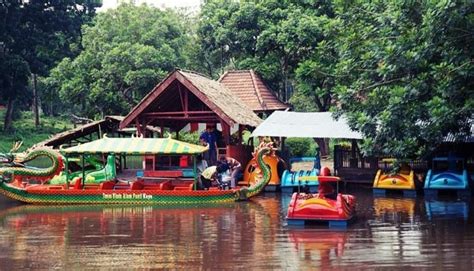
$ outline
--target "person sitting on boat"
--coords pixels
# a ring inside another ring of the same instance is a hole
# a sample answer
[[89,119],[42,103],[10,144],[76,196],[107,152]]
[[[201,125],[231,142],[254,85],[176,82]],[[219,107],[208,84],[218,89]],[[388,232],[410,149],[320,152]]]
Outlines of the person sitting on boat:
[[207,167],[201,174],[199,180],[200,178],[200,187],[205,190],[207,190],[212,186],[212,182],[216,180],[217,176],[217,166],[209,166],[211,167]]
[[335,190],[330,182],[319,182],[318,191],[318,197],[321,198],[325,198],[336,199],[337,195]]
[[229,157],[221,156],[219,159],[219,163],[224,164],[226,164],[228,168],[230,171],[231,183],[229,187],[234,188],[236,183],[239,176],[242,172],[242,167],[240,162],[235,159],[231,157]]
[[208,169],[208,164],[206,160],[205,161],[202,154],[201,154],[197,156],[196,167],[197,165],[197,171],[198,177],[207,167]]

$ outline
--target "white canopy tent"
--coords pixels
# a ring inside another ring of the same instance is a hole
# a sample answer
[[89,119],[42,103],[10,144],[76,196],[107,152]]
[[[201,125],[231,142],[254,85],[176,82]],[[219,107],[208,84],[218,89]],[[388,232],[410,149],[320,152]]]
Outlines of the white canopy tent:
[[332,113],[328,112],[301,112],[275,111],[256,128],[252,134],[253,137],[264,136],[280,137],[319,138],[331,138],[354,139],[362,139],[362,135],[358,132],[351,130],[344,116],[342,116],[337,120],[332,117]]

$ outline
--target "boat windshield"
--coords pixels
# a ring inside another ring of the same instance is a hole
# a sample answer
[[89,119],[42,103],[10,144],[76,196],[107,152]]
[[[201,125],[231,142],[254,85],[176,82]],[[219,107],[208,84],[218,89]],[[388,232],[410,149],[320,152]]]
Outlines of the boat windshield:
[[449,171],[447,170],[456,171],[460,171],[464,170],[464,160],[461,158],[451,158],[440,157],[433,159],[433,169],[437,171]]

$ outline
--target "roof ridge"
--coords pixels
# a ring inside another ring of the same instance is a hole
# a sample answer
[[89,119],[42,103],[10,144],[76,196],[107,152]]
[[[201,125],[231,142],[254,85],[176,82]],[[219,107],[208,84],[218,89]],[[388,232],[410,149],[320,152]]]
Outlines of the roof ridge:
[[217,82],[221,83],[221,82],[224,78],[225,77],[226,77],[229,72],[229,70],[226,70],[217,80]]
[[180,71],[182,72],[189,73],[201,76],[211,80],[213,80],[212,78],[204,74],[194,71],[183,69],[178,69],[180,68],[176,69],[176,71]]
[[267,109],[266,103],[264,101],[262,97],[259,89],[257,85],[256,79],[256,75],[252,69],[249,71],[251,76],[253,87],[254,85],[254,90],[255,92],[260,105],[261,105],[262,109],[265,110]]
[[226,73],[229,72],[242,73],[249,72],[250,72],[254,69],[243,69],[245,70],[241,69],[234,69],[232,70],[227,70]]

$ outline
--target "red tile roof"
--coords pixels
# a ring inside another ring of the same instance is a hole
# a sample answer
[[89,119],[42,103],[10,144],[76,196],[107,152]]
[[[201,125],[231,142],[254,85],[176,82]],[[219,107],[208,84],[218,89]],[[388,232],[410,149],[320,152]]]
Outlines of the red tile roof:
[[227,71],[218,81],[223,84],[245,103],[249,107],[255,112],[260,112],[282,110],[289,108],[289,105],[281,102],[265,84],[258,74],[256,74],[254,70],[235,70],[231,71]]

